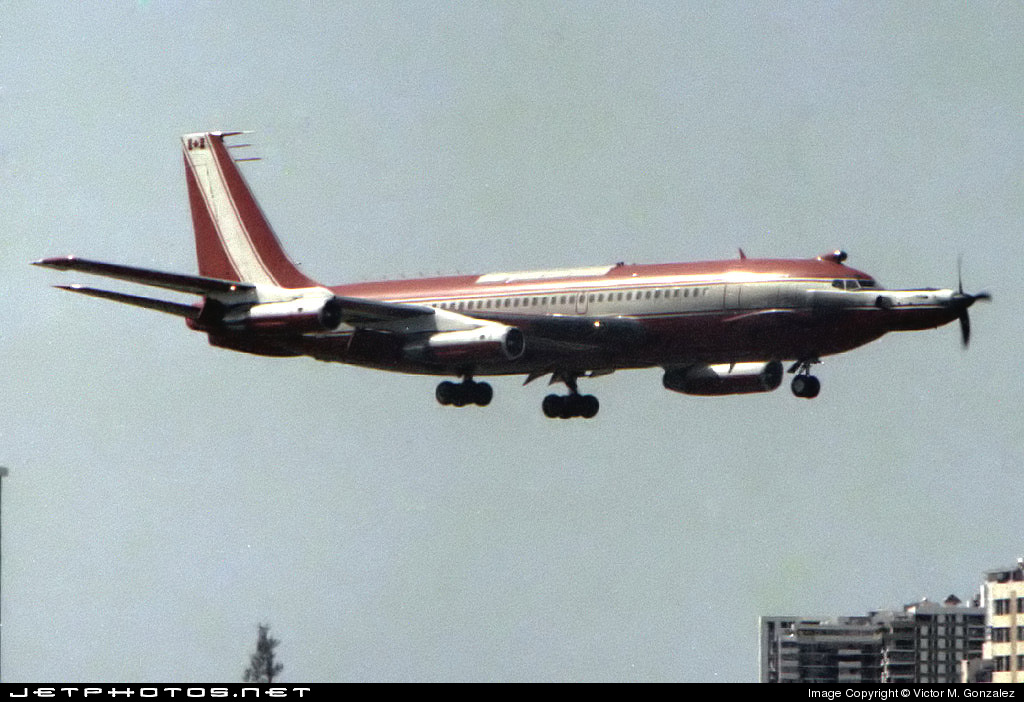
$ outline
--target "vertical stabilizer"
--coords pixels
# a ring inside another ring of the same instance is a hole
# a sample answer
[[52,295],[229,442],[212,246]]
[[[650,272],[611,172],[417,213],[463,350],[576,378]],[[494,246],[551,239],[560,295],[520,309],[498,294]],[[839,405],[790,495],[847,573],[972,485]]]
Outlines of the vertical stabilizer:
[[252,194],[224,142],[224,138],[239,132],[204,132],[185,135],[182,139],[189,198],[195,235],[199,272],[201,276],[291,288],[314,287],[318,284],[304,275],[288,258]]

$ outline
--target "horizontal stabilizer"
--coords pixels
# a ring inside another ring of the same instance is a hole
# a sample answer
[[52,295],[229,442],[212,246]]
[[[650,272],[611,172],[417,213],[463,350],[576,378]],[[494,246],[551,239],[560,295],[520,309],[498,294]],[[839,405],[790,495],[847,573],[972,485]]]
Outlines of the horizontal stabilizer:
[[386,302],[363,298],[338,296],[334,298],[340,303],[343,321],[354,326],[362,324],[393,321],[407,319],[435,314],[435,310],[430,307],[398,303]]
[[59,285],[54,287],[89,296],[110,300],[144,308],[151,309],[195,320],[200,315],[200,308],[195,306],[109,291],[78,285],[67,286]]
[[43,259],[32,264],[62,270],[69,270],[97,275],[188,293],[203,295],[219,293],[228,293],[254,289],[252,284],[193,275],[168,273],[147,269],[82,259],[72,256]]

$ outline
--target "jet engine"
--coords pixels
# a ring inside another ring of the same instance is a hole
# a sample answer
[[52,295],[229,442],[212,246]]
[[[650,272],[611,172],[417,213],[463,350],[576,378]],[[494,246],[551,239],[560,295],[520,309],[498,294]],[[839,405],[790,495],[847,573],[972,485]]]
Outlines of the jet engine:
[[515,327],[497,324],[490,324],[473,329],[433,333],[422,342],[408,345],[405,350],[408,357],[418,360],[448,363],[467,363],[515,360],[521,357],[525,350],[525,340],[522,331]]
[[687,394],[709,396],[763,392],[774,390],[782,383],[783,367],[779,361],[712,365],[704,364],[666,370],[663,379],[663,384],[666,389]]
[[335,297],[327,298],[300,298],[290,301],[258,303],[240,313],[229,309],[223,317],[224,326],[231,328],[271,333],[294,334],[329,331],[336,329],[342,322],[343,310],[341,301]]

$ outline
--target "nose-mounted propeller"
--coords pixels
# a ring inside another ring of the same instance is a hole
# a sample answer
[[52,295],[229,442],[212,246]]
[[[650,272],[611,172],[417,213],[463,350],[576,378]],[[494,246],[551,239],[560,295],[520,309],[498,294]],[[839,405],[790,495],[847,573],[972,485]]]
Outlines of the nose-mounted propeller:
[[951,302],[953,306],[959,308],[959,320],[963,347],[968,348],[970,342],[971,330],[970,320],[968,312],[969,307],[979,300],[990,301],[992,298],[989,293],[983,292],[973,295],[964,292],[961,272],[962,262],[958,259],[958,290],[953,296]]

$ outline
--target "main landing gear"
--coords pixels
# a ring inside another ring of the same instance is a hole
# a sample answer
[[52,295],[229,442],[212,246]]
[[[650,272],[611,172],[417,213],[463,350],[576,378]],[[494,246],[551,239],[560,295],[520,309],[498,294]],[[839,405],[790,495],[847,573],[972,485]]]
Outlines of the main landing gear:
[[552,376],[552,382],[560,381],[564,382],[571,392],[567,395],[548,394],[544,399],[542,405],[543,412],[546,417],[564,419],[580,417],[588,419],[593,418],[598,413],[600,405],[598,399],[592,395],[581,395],[578,390],[575,375],[567,375],[557,374]]
[[546,417],[565,419],[579,417],[591,419],[599,412],[599,400],[594,395],[581,395],[577,393],[572,393],[567,395],[550,394],[545,397],[542,404],[542,409]]
[[467,376],[460,384],[449,381],[443,381],[437,386],[435,394],[437,401],[442,405],[452,405],[458,407],[473,404],[480,406],[487,406],[493,398],[493,390],[490,384],[483,382],[476,382]]
[[796,397],[807,399],[813,399],[819,394],[821,386],[820,380],[815,376],[810,374],[810,368],[812,364],[821,363],[817,359],[797,362],[789,370],[790,374],[796,372],[797,374],[793,379],[791,385],[791,390]]

